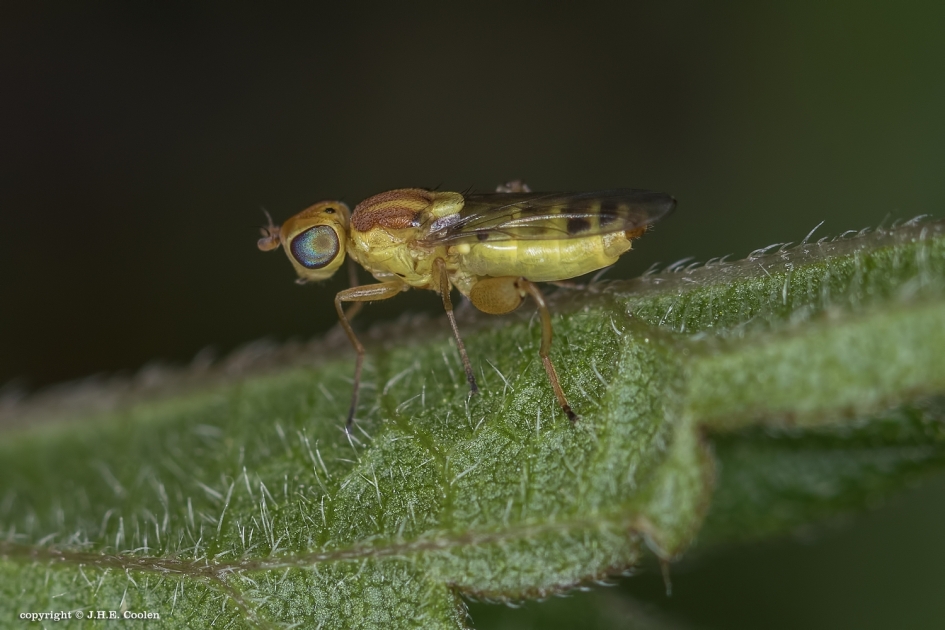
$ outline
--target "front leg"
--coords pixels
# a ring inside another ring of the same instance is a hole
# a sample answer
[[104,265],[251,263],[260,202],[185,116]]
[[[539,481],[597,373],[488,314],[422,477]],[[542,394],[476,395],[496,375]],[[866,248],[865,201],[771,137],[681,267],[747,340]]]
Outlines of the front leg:
[[350,434],[358,402],[360,383],[364,354],[364,348],[355,334],[343,307],[343,302],[350,302],[361,303],[389,299],[408,287],[400,281],[394,281],[354,287],[342,291],[337,294],[335,300],[336,310],[340,321],[357,354],[353,388],[351,404],[345,427],[346,432]]
[[[349,279],[349,287],[357,287],[361,286],[358,277],[358,266],[354,259],[349,257],[347,262]],[[346,317],[349,321],[355,317],[362,309],[364,305],[364,302],[354,302],[352,306],[345,313]]]

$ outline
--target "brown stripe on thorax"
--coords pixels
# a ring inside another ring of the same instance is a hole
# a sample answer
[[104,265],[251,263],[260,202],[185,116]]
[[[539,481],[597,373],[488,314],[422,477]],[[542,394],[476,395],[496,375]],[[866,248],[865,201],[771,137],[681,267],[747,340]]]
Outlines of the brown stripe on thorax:
[[351,217],[351,227],[361,232],[365,232],[375,227],[381,227],[391,229],[402,229],[419,226],[422,220],[423,213],[432,203],[434,193],[423,189],[397,189],[378,194],[363,201],[355,207]]

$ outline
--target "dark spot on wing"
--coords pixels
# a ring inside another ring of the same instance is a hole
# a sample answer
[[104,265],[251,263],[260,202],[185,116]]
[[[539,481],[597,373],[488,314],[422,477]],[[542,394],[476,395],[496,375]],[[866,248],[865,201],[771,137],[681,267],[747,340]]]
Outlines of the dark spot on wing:
[[619,217],[618,212],[618,203],[611,199],[606,199],[601,202],[599,215],[599,219],[601,227],[605,227],[617,221]]
[[567,232],[572,235],[581,233],[590,229],[591,225],[590,221],[585,218],[576,217],[567,220]]
[[489,237],[488,233],[484,232],[481,232],[477,234],[477,239],[480,241],[484,241],[488,239]]

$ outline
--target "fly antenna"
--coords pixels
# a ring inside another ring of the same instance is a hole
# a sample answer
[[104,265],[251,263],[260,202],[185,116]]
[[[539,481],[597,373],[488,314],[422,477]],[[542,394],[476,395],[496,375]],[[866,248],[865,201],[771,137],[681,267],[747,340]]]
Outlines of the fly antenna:
[[270,214],[265,208],[260,208],[268,219],[268,224],[260,228],[260,232],[263,237],[258,240],[257,245],[261,251],[269,251],[277,248],[280,244],[280,226],[275,225]]

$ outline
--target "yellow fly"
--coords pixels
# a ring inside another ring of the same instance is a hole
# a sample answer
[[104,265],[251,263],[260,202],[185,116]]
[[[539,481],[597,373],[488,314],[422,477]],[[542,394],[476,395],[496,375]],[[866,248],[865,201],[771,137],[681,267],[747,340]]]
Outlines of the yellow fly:
[[[271,220],[257,246],[265,252],[282,245],[301,282],[324,280],[335,274],[347,255],[371,273],[380,282],[359,287],[353,272],[352,285],[335,296],[336,313],[357,353],[352,399],[345,429],[350,431],[357,407],[364,350],[349,321],[365,302],[388,299],[412,287],[436,291],[442,297],[472,393],[478,391],[473,371],[457,327],[449,294],[454,286],[481,311],[498,315],[516,310],[529,294],[535,302],[541,316],[542,334],[539,354],[560,407],[573,423],[577,418],[568,403],[550,357],[552,330],[549,310],[536,282],[565,280],[612,265],[651,224],[672,212],[676,200],[667,194],[633,189],[620,189],[583,193],[536,193],[520,182],[512,182],[489,194],[464,194],[413,188],[388,191],[369,198],[357,205],[352,213],[342,201],[320,201],[276,227]],[[346,314],[342,304],[355,303]]]

